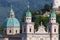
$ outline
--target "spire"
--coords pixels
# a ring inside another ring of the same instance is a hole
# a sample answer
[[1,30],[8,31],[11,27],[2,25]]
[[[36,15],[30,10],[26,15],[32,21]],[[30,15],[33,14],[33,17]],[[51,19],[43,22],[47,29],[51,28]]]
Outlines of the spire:
[[27,8],[26,17],[32,17],[32,15],[29,9],[30,5],[29,7],[29,3],[28,1]]
[[11,4],[11,8],[10,12],[13,13],[13,11],[14,13],[13,8]]
[[30,6],[29,5],[29,1],[27,6],[28,10],[29,11]]
[[15,17],[12,5],[11,5],[10,16],[11,17]]

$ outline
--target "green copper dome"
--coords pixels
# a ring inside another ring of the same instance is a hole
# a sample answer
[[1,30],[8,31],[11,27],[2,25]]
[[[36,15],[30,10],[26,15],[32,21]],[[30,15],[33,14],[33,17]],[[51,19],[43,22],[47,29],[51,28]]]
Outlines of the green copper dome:
[[30,11],[27,11],[26,13],[26,17],[31,17],[32,15]]
[[3,26],[6,27],[20,27],[20,25],[19,21],[15,18],[7,18],[5,21]]
[[52,18],[56,18],[55,10],[54,12],[52,9],[50,16]]
[[8,18],[7,23],[7,27],[20,27],[20,25],[19,21],[15,18]]
[[20,22],[19,24],[18,18],[17,20],[14,16],[14,12],[12,8],[11,7],[10,13],[10,17],[6,19],[4,23],[3,24],[4,27],[20,27]]

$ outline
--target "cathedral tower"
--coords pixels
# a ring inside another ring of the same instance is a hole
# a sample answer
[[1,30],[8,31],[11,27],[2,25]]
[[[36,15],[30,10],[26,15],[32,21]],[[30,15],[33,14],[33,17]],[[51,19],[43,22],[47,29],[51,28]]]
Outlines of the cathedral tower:
[[25,21],[22,25],[22,33],[23,35],[22,40],[29,40],[28,37],[29,34],[33,34],[34,32],[34,22],[32,22],[32,15],[29,9],[29,5],[28,4],[28,9],[25,16]]
[[27,5],[28,9],[26,13],[24,25],[23,23],[22,27],[22,33],[34,33],[34,23],[32,21],[32,15],[29,9],[29,4],[28,7]]
[[20,34],[20,23],[19,22],[15,17],[14,11],[13,10],[11,5],[11,9],[9,18],[6,19],[4,25],[4,31],[3,32],[8,35],[11,35]]
[[47,26],[48,32],[50,32],[51,36],[51,38],[49,39],[54,40],[59,40],[59,32],[58,34],[59,29],[59,25],[56,21],[56,15],[54,10],[52,10],[50,14],[50,20]]

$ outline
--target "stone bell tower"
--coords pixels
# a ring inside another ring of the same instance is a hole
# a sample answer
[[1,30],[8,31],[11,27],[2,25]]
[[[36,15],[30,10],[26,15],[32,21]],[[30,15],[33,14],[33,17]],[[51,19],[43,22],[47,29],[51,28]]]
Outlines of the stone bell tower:
[[59,40],[59,25],[56,21],[56,15],[54,10],[51,10],[50,15],[50,20],[47,26],[48,32],[50,32],[51,36],[50,34],[50,39],[53,40]]

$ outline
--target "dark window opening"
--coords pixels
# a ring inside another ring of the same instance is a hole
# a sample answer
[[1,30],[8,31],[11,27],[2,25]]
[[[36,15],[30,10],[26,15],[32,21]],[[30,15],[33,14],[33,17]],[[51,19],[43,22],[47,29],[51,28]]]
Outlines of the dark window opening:
[[28,17],[27,20],[29,19]]
[[30,31],[31,33],[31,29],[30,27]]
[[8,32],[11,33],[11,30]]
[[53,20],[53,19],[52,18],[52,20]]
[[54,32],[56,32],[56,29],[54,29]]

